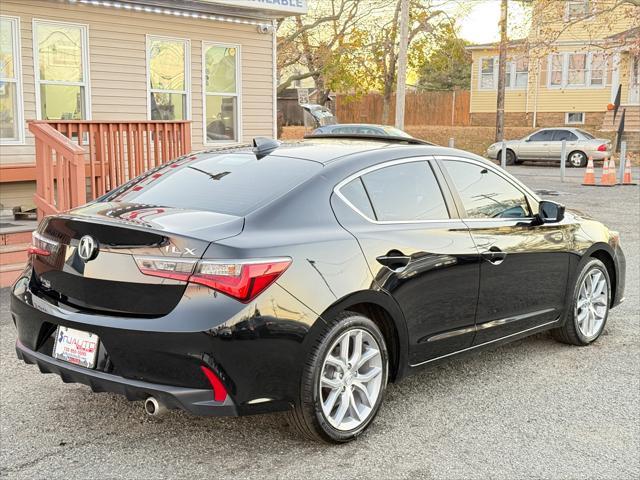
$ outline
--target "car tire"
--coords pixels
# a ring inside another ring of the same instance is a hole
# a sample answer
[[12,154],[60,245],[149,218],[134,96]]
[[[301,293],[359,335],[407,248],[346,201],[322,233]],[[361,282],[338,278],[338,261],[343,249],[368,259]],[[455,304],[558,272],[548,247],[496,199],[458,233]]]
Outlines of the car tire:
[[[309,355],[303,371],[300,387],[300,396],[289,416],[289,422],[295,430],[307,438],[332,443],[343,443],[353,440],[366,430],[375,417],[381,405],[388,378],[388,354],[384,337],[374,322],[358,313],[346,311],[337,316],[318,339]],[[355,356],[356,348],[360,334],[360,357]],[[358,368],[358,358],[362,361],[364,357],[370,358]],[[342,348],[348,344],[345,355]],[[372,377],[364,383],[363,378]],[[352,366],[351,359],[357,359]],[[344,366],[346,357],[348,365]],[[343,363],[338,366],[337,360]],[[364,393],[363,386],[368,391]]]
[[521,163],[517,158],[514,151],[509,149],[507,149],[506,154],[506,164],[509,165],[513,165]]
[[584,168],[587,164],[587,156],[583,152],[579,151],[572,151],[567,157],[567,165],[574,168]]
[[606,267],[600,260],[593,258],[585,264],[577,278],[570,304],[568,305],[566,319],[563,326],[552,330],[553,335],[556,340],[572,345],[585,346],[594,342],[603,332],[608,317],[611,300],[611,281]]

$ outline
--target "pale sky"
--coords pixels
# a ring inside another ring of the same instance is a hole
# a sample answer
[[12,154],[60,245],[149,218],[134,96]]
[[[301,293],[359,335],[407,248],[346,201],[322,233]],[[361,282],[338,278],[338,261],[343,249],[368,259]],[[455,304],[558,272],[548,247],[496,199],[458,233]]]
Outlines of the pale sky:
[[[499,41],[499,33],[498,24],[500,16],[500,0],[460,0],[461,9],[469,11],[465,16],[462,12],[453,15],[458,17],[458,22],[461,27],[460,34],[463,38],[474,43],[487,43]],[[528,8],[523,7],[521,3],[509,1],[509,17],[508,21],[509,29],[509,37],[512,39],[521,38],[526,36],[530,16]]]

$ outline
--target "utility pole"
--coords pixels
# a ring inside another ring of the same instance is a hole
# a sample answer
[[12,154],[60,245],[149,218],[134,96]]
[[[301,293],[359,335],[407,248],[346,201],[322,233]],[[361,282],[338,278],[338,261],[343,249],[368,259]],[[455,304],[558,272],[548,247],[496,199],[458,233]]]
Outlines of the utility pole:
[[405,105],[406,82],[407,60],[409,29],[409,0],[399,0],[401,3],[400,28],[400,41],[398,63],[396,95],[396,103],[395,124],[396,128],[404,129]]
[[507,24],[508,0],[501,0],[500,34],[499,57],[497,94],[496,117],[495,143],[504,140],[504,114],[505,92],[506,69],[507,51]]

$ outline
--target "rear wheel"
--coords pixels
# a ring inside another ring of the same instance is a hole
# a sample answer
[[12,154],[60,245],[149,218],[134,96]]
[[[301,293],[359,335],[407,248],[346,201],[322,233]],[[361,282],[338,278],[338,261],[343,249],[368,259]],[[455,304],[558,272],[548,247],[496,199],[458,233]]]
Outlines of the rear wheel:
[[579,168],[585,167],[587,164],[587,157],[583,152],[579,151],[571,152],[567,158],[567,163],[570,167]]
[[608,272],[604,264],[599,259],[592,259],[582,269],[575,286],[571,309],[568,313],[565,325],[553,331],[555,338],[565,343],[582,346],[588,345],[594,341],[601,335],[608,317],[611,296],[610,289],[610,280]]
[[381,404],[387,381],[388,369],[388,355],[384,338],[376,324],[362,315],[352,312],[342,312],[318,341],[307,362],[301,384],[301,396],[290,415],[290,423],[302,434],[312,439],[335,443],[343,443],[354,439],[368,427],[377,413]]

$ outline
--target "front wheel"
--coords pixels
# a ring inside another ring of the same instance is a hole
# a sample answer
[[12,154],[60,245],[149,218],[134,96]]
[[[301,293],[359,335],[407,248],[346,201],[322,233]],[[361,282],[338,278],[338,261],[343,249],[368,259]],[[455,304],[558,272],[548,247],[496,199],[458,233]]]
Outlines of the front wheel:
[[301,433],[308,438],[334,443],[343,443],[354,439],[368,427],[379,410],[386,386],[388,373],[388,355],[384,337],[374,322],[359,314],[352,312],[344,312],[338,316],[317,343],[315,349],[311,352],[303,374],[300,399],[290,414],[290,423]]
[[610,280],[608,272],[604,264],[600,260],[593,258],[582,269],[575,286],[571,305],[564,325],[552,331],[556,339],[565,343],[581,346],[588,345],[597,339],[601,334],[607,321],[611,299]]

